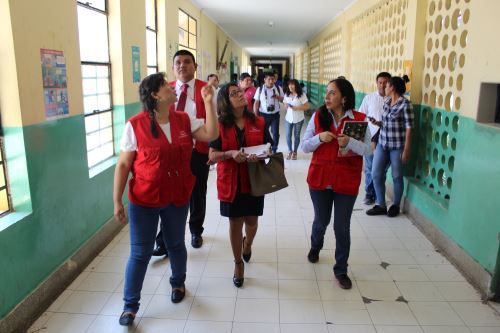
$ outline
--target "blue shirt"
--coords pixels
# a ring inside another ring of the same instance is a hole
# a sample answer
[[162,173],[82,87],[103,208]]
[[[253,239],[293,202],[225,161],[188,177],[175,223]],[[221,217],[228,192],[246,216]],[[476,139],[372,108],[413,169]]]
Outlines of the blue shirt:
[[380,135],[378,143],[385,149],[403,149],[405,144],[406,129],[413,127],[413,123],[414,115],[412,109],[412,105],[409,100],[402,96],[398,98],[395,104],[391,106],[391,98],[388,96],[384,102],[382,117],[382,126],[380,130]]

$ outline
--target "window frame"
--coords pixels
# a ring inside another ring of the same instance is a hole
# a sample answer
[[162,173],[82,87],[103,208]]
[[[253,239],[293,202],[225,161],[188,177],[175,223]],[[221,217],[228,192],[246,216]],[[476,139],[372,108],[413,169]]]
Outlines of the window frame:
[[[192,51],[194,51],[194,55],[196,54],[198,43],[198,34],[197,36],[198,23],[196,19],[188,13],[180,8],[178,10],[178,21],[179,19],[179,12],[181,12],[185,14],[188,18],[188,30],[187,30],[186,30],[179,25],[179,21],[178,24],[178,30],[182,30],[186,33],[188,38],[187,41],[187,45],[181,44],[181,42],[179,39],[179,49],[186,49]],[[196,22],[196,26],[195,33],[191,33],[189,30],[190,29],[189,24],[189,19],[191,19]],[[190,42],[190,34],[194,35],[196,43],[196,48],[192,48],[189,46]]]
[[1,133],[0,134],[0,151],[1,159],[0,163],[3,170],[5,186],[0,186],[0,191],[6,190],[7,204],[7,210],[1,213],[0,214],[0,218],[12,212],[13,212],[13,208],[11,195],[9,186],[7,170],[5,158],[5,149],[4,142],[3,129],[0,129]]
[[155,35],[155,48],[156,52],[155,56],[156,60],[156,65],[154,66],[150,66],[147,62],[147,58],[146,56],[146,61],[147,69],[155,69],[155,73],[158,73],[159,68],[158,63],[158,25],[157,4],[157,0],[153,0],[154,4],[154,19],[155,27],[154,29],[147,25],[146,26],[146,50],[148,49],[147,46],[147,32],[149,31],[154,33]]
[[[109,41],[109,26],[108,24],[106,33],[108,34],[108,62],[104,62],[84,60],[80,59],[80,64],[81,68],[84,66],[100,66],[107,67],[108,72],[109,97],[110,101],[109,108],[103,109],[92,110],[92,112],[86,113],[85,106],[83,112],[84,116],[84,120],[93,116],[98,117],[102,114],[109,112],[111,117],[111,141],[108,141],[103,144],[99,142],[98,146],[88,149],[87,137],[92,134],[102,132],[110,127],[101,128],[99,124],[98,130],[87,131],[86,125],[86,121],[84,121],[87,161],[88,168],[91,169],[108,160],[116,155],[114,140],[115,130],[113,124],[114,119],[113,114],[112,74]],[[110,142],[113,149],[111,155],[106,157],[91,165],[88,164],[89,153],[98,149],[99,149]],[[106,21],[109,25],[108,8],[108,1],[104,0],[104,10],[91,6],[89,2],[77,1],[77,5],[96,12],[106,16]],[[83,81],[83,75],[82,77],[82,83]]]

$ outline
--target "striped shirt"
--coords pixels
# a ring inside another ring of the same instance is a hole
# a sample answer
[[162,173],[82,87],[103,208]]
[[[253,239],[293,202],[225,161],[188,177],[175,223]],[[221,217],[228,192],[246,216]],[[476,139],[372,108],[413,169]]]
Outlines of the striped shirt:
[[406,129],[414,127],[413,126],[414,113],[413,115],[412,105],[409,100],[402,96],[391,107],[391,98],[387,97],[384,102],[382,117],[382,126],[380,131],[380,135],[378,143],[385,149],[403,149],[405,144]]

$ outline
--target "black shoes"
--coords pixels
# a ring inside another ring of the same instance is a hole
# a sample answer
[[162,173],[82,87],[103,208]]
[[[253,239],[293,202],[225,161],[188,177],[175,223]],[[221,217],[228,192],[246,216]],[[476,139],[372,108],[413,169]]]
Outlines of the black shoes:
[[374,207],[366,211],[366,214],[371,216],[382,215],[386,215],[387,213],[387,209],[386,207],[382,207],[378,205],[375,205]]
[[153,251],[152,256],[164,256],[168,257],[168,254],[166,250],[163,246],[157,246]]
[[246,237],[247,236],[243,237],[243,248],[242,257],[244,261],[248,263],[250,261],[252,254],[251,248],[250,251],[248,253],[244,253],[246,238]]
[[125,311],[121,314],[121,315],[119,319],[119,324],[123,326],[130,326],[132,325],[135,318],[135,314],[131,312]]
[[201,247],[203,243],[203,239],[201,235],[198,235],[192,234],[191,240],[191,244],[193,248],[199,248]]
[[309,262],[313,263],[317,263],[319,259],[319,254],[320,250],[315,249],[311,248],[309,252],[307,257],[309,261]]
[[350,279],[347,274],[341,274],[339,275],[335,275],[340,287],[343,289],[351,289],[352,287],[352,283]]
[[396,205],[392,205],[389,209],[387,213],[387,216],[390,217],[397,217],[395,216],[399,215],[400,209],[400,207]]
[[[235,273],[233,276],[233,284],[238,288],[242,287],[242,286],[244,282],[244,278],[243,273],[241,277],[237,277]],[[235,261],[235,270],[236,272],[236,268],[242,265],[244,272],[244,262],[240,260],[239,262]]]
[[363,201],[364,204],[367,205],[371,205],[375,204],[375,199],[371,196],[365,196],[364,200]]
[[185,285],[184,285],[180,288],[174,288],[172,289],[171,298],[172,303],[178,303],[182,301],[185,296]]

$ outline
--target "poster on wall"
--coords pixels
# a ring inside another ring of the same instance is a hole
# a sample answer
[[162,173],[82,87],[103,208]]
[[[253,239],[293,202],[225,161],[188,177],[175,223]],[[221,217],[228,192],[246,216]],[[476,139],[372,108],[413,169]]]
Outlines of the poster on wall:
[[140,48],[137,46],[132,46],[132,67],[133,83],[138,83],[141,81],[140,66]]
[[49,120],[60,118],[69,115],[67,84],[67,79],[65,58],[62,51],[44,49],[40,49],[44,95],[45,115],[46,119]]

